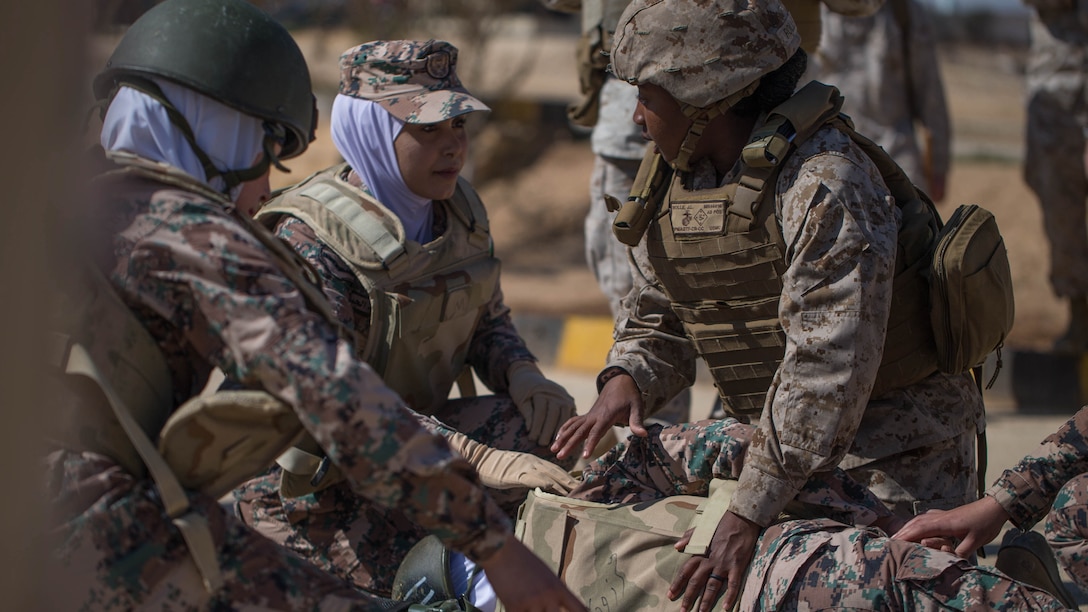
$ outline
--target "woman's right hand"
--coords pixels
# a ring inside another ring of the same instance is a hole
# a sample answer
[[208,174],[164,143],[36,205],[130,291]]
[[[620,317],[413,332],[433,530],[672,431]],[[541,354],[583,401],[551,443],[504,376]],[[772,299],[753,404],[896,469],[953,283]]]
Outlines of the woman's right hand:
[[586,608],[552,571],[522,543],[511,534],[501,549],[485,561],[479,563],[485,572],[489,582],[508,612],[589,612]]
[[985,496],[978,500],[948,511],[933,510],[915,517],[909,521],[891,537],[897,539],[918,542],[930,547],[941,549],[947,549],[947,541],[943,538],[954,538],[960,541],[954,551],[959,557],[967,558],[977,550],[995,539],[1009,516],[1007,512],[993,497]]
[[643,425],[643,416],[645,408],[638,386],[630,375],[623,373],[612,377],[604,385],[599,396],[587,414],[574,417],[568,420],[561,426],[551,447],[551,451],[560,459],[564,459],[574,453],[578,444],[582,445],[582,458],[589,459],[597,445],[613,425],[628,425],[633,435],[644,437],[649,434]]

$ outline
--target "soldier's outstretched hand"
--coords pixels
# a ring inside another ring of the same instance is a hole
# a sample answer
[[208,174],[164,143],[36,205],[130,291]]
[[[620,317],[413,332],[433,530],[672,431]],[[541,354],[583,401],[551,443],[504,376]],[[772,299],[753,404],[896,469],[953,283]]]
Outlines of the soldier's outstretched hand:
[[505,609],[511,612],[589,612],[586,608],[552,571],[522,543],[511,534],[502,548],[488,559],[478,564],[483,568],[492,587]]
[[948,511],[932,510],[910,520],[891,537],[897,539],[918,542],[929,547],[948,550],[945,538],[955,538],[960,540],[954,551],[958,556],[966,558],[975,551],[996,538],[1005,522],[1009,519],[1009,513],[992,497],[986,495],[980,499]]
[[574,453],[578,445],[582,444],[582,457],[588,459],[600,441],[613,425],[629,425],[632,434],[642,437],[649,435],[643,424],[644,404],[639,389],[633,378],[625,373],[611,377],[604,385],[596,401],[587,414],[573,417],[565,422],[560,428],[553,443],[550,448],[560,459],[564,459]]
[[[669,587],[668,598],[673,601],[683,596],[681,609],[685,612],[694,609],[695,601],[699,600],[698,612],[711,612],[719,598],[724,598],[721,609],[730,610],[740,595],[748,566],[751,561],[761,529],[759,525],[730,512],[725,512],[712,537],[707,555],[694,556],[683,564]],[[675,545],[676,550],[683,551],[692,536],[693,529],[686,532]]]

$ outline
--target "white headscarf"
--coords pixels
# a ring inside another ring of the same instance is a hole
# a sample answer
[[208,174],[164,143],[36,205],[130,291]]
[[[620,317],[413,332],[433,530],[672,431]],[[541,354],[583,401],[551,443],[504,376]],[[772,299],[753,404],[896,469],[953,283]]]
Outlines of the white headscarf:
[[433,218],[433,201],[412,192],[405,183],[396,157],[394,142],[403,128],[404,122],[391,115],[381,106],[371,101],[338,94],[334,100],[331,115],[331,134],[334,145],[376,199],[398,216],[404,227],[407,238],[422,243],[432,240]]
[[[221,192],[226,183],[219,177],[208,180],[201,163],[180,130],[170,120],[166,110],[157,100],[138,90],[122,86],[110,104],[103,122],[100,141],[104,149],[126,151],[154,161],[163,162],[179,169]],[[187,120],[199,145],[219,170],[237,170],[251,167],[262,150],[264,132],[262,120],[242,113],[195,91],[162,79],[153,79],[167,98]],[[230,193],[230,199],[235,201],[242,187],[237,185]]]

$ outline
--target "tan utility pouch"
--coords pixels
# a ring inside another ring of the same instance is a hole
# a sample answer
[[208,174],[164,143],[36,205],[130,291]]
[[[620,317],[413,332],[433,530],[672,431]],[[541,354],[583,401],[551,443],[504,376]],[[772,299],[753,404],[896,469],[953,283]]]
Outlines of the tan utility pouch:
[[944,373],[959,374],[983,363],[989,353],[1001,347],[1014,322],[1014,299],[1010,268],[1006,249],[994,216],[987,210],[974,204],[961,206],[954,211],[939,233],[929,272],[931,307],[931,321],[936,343],[939,369]]
[[279,455],[301,438],[304,430],[296,414],[288,405],[263,391],[236,390],[219,392],[191,399],[178,408],[168,419],[159,435],[158,449],[183,486],[217,498],[271,466]]

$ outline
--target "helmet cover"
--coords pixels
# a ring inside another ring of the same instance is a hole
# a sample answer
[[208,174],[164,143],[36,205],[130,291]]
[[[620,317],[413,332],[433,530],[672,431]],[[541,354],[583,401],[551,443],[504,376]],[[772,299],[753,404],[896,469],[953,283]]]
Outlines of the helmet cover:
[[782,66],[798,50],[800,39],[796,25],[781,0],[633,0],[621,16],[611,53],[612,71],[618,77],[634,85],[649,84],[660,86],[680,102],[699,108],[704,108],[744,90],[763,76]]

